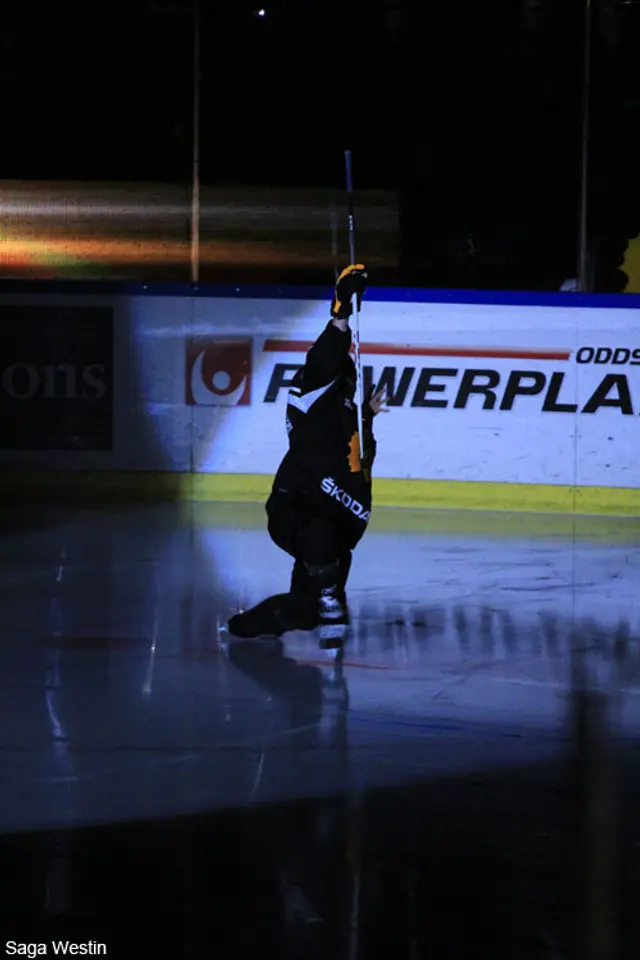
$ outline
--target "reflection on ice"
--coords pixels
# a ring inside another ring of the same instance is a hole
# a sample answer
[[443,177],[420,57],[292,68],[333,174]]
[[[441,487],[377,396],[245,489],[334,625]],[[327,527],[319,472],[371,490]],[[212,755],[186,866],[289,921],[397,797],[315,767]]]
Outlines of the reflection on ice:
[[639,550],[624,538],[575,540],[549,534],[529,538],[498,527],[465,535],[459,516],[450,535],[441,516],[432,532],[370,531],[355,555],[349,590],[353,628],[339,668],[319,649],[313,634],[292,633],[270,648],[241,643],[222,651],[215,626],[236,610],[283,589],[290,579],[290,560],[273,546],[262,526],[263,514],[227,506],[212,523],[209,511],[158,508],[84,513],[83,518],[12,536],[1,548],[5,611],[0,658],[4,790],[0,798],[0,823],[7,829],[129,819],[343,791],[354,775],[362,785],[374,786],[561,755],[571,735],[572,695],[576,685],[614,696],[623,732],[636,737],[640,726],[640,621],[636,587]]

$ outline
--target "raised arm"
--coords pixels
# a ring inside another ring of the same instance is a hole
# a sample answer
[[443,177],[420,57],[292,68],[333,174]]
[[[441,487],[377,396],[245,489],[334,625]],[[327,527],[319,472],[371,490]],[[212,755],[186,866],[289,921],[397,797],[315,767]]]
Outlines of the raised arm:
[[308,388],[319,387],[330,383],[342,373],[351,345],[351,331],[349,327],[349,319],[352,314],[352,296],[357,295],[359,305],[365,289],[367,276],[364,264],[351,265],[343,270],[337,282],[331,308],[331,320],[307,353],[304,371],[305,380]]

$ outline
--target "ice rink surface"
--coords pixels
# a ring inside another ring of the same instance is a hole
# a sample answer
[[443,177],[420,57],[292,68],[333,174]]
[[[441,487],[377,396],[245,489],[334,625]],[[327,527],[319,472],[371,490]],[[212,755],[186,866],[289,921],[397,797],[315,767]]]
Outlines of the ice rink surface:
[[[357,926],[361,955],[536,957],[570,956],[583,898],[583,827],[603,830],[620,894],[610,908],[630,956],[637,956],[640,937],[632,904],[640,892],[637,759],[640,740],[640,525],[639,521],[380,509],[356,554],[348,589],[353,625],[341,662],[320,651],[313,634],[287,634],[281,643],[221,643],[217,627],[233,612],[287,587],[291,561],[267,539],[262,508],[252,505],[196,504],[138,507],[17,509],[4,519],[0,550],[2,609],[0,656],[0,867],[7,935],[34,916],[45,933],[82,926],[87,939],[112,938],[111,956],[125,956],[124,917],[139,938],[175,938],[175,956],[191,956],[208,945],[229,958],[257,945],[282,956],[355,956],[349,952],[349,910],[358,864],[364,878]],[[588,821],[593,783],[606,785],[607,823]],[[597,716],[596,734],[578,735],[583,717]]]

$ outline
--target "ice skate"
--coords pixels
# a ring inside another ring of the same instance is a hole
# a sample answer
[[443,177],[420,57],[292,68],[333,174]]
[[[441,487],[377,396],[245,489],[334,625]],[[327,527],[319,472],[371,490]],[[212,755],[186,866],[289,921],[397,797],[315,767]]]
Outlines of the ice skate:
[[318,625],[318,615],[316,611],[307,609],[304,605],[297,603],[291,594],[279,594],[268,598],[249,610],[233,615],[226,625],[226,631],[230,637],[243,640],[277,640],[287,632],[298,630],[307,631],[312,630]]
[[231,617],[222,629],[227,634],[229,639],[248,640],[278,640],[285,631],[279,622],[277,615],[278,597],[270,597],[249,610],[240,612]]
[[326,650],[333,650],[340,649],[346,641],[349,627],[349,620],[348,609],[346,605],[346,597],[334,587],[330,587],[323,590],[319,599],[318,610],[318,640],[320,648]]

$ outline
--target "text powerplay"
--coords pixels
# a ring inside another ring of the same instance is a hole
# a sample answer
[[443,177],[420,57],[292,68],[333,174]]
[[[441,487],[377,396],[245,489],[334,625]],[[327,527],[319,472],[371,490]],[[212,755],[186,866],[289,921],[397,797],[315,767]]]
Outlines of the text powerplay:
[[[480,398],[482,410],[510,411],[519,397],[541,397],[541,412],[594,414],[601,409],[614,408],[624,415],[640,414],[640,406],[635,410],[629,379],[625,373],[605,373],[583,403],[575,403],[575,389],[565,386],[567,372],[513,369],[506,375],[490,368],[397,367],[386,365],[374,382],[374,368],[368,365],[363,368],[364,394],[368,393],[373,383],[379,388],[385,387],[389,407],[437,408],[466,409],[473,398]],[[301,368],[300,364],[275,363],[264,398],[264,403],[275,403],[281,393],[291,386],[294,374]],[[640,364],[640,350],[629,352],[631,364]]]

